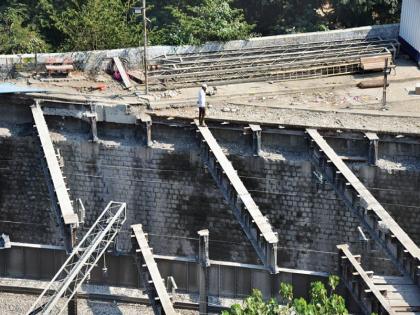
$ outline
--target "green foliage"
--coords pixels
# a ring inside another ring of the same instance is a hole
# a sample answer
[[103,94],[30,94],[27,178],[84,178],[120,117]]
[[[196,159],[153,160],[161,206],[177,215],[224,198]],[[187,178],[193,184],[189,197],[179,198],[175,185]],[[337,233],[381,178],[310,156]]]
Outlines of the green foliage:
[[302,315],[347,315],[348,312],[345,306],[345,299],[334,292],[339,283],[339,277],[335,276],[329,276],[328,283],[330,290],[330,294],[323,283],[318,281],[311,284],[310,295],[310,303],[303,298],[293,299],[293,288],[291,284],[283,283],[280,284],[280,294],[283,300],[284,305],[279,305],[273,298],[266,302],[263,300],[261,292],[254,289],[251,296],[245,299],[243,305],[236,304],[232,306],[230,310],[222,312],[222,315],[289,315],[293,314]]
[[184,6],[172,5],[166,7],[170,21],[169,25],[156,32],[157,41],[161,43],[175,44],[177,45],[190,44],[194,45],[203,43],[207,41],[225,41],[237,39],[243,39],[249,37],[251,31],[253,26],[245,22],[242,11],[231,6],[231,0],[202,0],[194,5],[188,4]]
[[65,10],[61,11],[48,1],[44,0],[42,5],[49,13],[54,25],[65,37],[63,48],[69,50],[93,50],[119,48],[134,46],[138,46],[141,37],[142,29],[140,23],[136,21],[132,11],[133,3],[126,3],[120,0],[74,0],[68,1]]
[[4,9],[0,14],[0,53],[6,54],[29,53],[41,52],[47,50],[47,45],[38,32],[34,25],[25,23],[26,7],[24,6],[14,6]]
[[[401,0],[147,0],[148,14],[151,21],[148,25],[150,44],[199,44],[209,41],[224,41],[249,38],[253,32],[263,35],[316,31],[383,23],[394,23],[399,21]],[[0,53],[17,53],[50,50],[84,50],[132,47],[142,44],[143,30],[141,17],[135,17],[132,12],[133,6],[141,6],[141,0],[1,0],[0,5]]]
[[339,27],[350,27],[370,25],[386,23],[394,23],[400,20],[399,19],[401,6],[401,1],[397,0],[331,0],[331,3],[334,9],[332,16],[332,21]]

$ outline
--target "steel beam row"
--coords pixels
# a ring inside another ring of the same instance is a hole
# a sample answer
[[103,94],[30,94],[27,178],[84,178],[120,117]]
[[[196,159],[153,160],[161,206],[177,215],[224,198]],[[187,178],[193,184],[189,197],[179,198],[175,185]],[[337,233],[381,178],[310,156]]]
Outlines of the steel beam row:
[[74,230],[78,225],[79,222],[78,217],[73,208],[72,202],[70,199],[64,178],[62,174],[60,164],[50,136],[47,124],[44,117],[42,110],[38,102],[31,106],[31,109],[40,144],[43,154],[42,153],[43,158],[41,162],[44,174],[46,179],[52,207],[63,234],[64,243],[67,253],[71,252],[73,246]]
[[395,313],[380,291],[375,285],[372,280],[373,274],[372,272],[366,272],[361,265],[361,256],[352,255],[347,244],[345,244],[336,246],[339,250],[339,271],[341,276],[341,280],[343,281],[355,300],[358,302],[365,315],[370,315],[373,313],[380,315],[395,315]]
[[60,314],[65,310],[69,303],[77,293],[77,291],[86,279],[90,276],[90,272],[95,267],[99,260],[112,243],[126,220],[126,203],[123,203],[111,201],[104,210],[62,266],[35,302],[27,313],[27,315],[42,314]]
[[266,217],[263,215],[239,177],[236,171],[225,155],[208,128],[199,126],[196,120],[197,130],[197,135],[199,136],[200,152],[203,162],[212,176],[215,182],[223,194],[224,198],[232,209],[236,218],[263,264],[273,273],[277,273],[278,269],[277,264],[277,246],[278,240],[277,233],[274,232]]
[[131,225],[132,233],[132,243],[133,253],[138,270],[139,275],[143,281],[145,287],[152,307],[154,311],[155,315],[176,315],[172,302],[166,289],[164,284],[164,280],[162,279],[153,255],[152,250],[149,245],[141,224]]
[[401,228],[361,182],[315,129],[307,129],[310,142],[309,146],[310,150],[311,158],[317,170],[322,174],[323,178],[329,182],[345,204],[360,220],[363,225],[369,232],[372,237],[383,249],[387,255],[402,274],[407,276],[416,284],[420,287],[420,251],[418,247],[411,239]]

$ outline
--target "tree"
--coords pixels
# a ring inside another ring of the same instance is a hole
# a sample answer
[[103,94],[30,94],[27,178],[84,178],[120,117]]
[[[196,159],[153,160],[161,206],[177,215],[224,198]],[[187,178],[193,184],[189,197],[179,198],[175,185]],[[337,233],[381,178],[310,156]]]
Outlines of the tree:
[[25,21],[27,14],[27,8],[23,4],[18,6],[10,6],[0,12],[0,52],[7,54],[30,53],[41,52],[46,51],[48,46],[39,33],[35,25],[29,24]]
[[265,35],[273,35],[289,33],[316,31],[325,30],[327,22],[324,17],[317,12],[322,6],[325,0],[235,0],[235,5],[243,9],[248,22],[256,24],[255,32]]
[[231,6],[232,0],[201,0],[192,5],[188,4],[180,5],[172,5],[164,7],[168,13],[169,25],[155,31],[155,42],[179,45],[190,44],[194,45],[201,44],[207,41],[226,41],[238,39],[243,39],[249,37],[251,31],[254,27],[245,22],[242,10],[236,9]]
[[328,282],[330,290],[328,291],[323,283],[318,281],[311,284],[310,297],[310,303],[303,298],[293,299],[293,288],[291,284],[285,283],[281,283],[280,288],[280,293],[284,305],[279,305],[276,300],[270,299],[267,303],[263,300],[261,291],[254,289],[251,296],[245,299],[243,305],[234,304],[229,311],[222,312],[222,315],[289,315],[293,314],[302,315],[347,315],[348,312],[345,306],[345,299],[334,292],[340,280],[337,276],[330,276]]
[[401,6],[401,1],[397,0],[331,0],[331,4],[334,10],[332,15],[333,23],[338,27],[352,27],[388,23],[394,23],[399,21]]
[[49,14],[55,27],[65,36],[61,47],[65,50],[92,50],[109,49],[139,46],[142,32],[142,26],[136,19],[132,12],[134,1],[111,0],[104,1],[102,0],[69,0],[62,11],[49,0],[43,0],[43,7]]

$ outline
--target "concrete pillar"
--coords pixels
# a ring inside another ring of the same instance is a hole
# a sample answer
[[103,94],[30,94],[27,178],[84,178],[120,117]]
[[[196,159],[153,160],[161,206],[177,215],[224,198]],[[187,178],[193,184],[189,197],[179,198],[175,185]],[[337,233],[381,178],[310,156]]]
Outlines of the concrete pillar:
[[261,141],[262,130],[260,126],[259,125],[255,125],[251,124],[249,126],[252,132],[252,140],[253,154],[257,156],[260,156],[262,144]]
[[376,133],[365,133],[365,134],[369,141],[368,161],[369,165],[376,166],[376,165],[378,158],[378,154],[379,138]]
[[92,141],[94,142],[98,142],[97,128],[97,124],[96,115],[95,116],[90,118],[91,125]]
[[201,230],[198,232],[199,238],[199,315],[208,315],[208,306],[209,284],[209,269],[210,265],[209,252],[209,232],[206,228],[206,230]]
[[150,147],[152,144],[152,121],[150,120],[145,122],[146,126],[146,146]]
[[89,117],[91,127],[92,139],[93,142],[98,142],[97,129],[97,121],[96,106],[94,103],[90,103],[90,112],[86,114],[85,114],[88,119]]
[[77,305],[77,292],[69,302],[67,307],[68,309],[68,315],[76,315],[78,314]]

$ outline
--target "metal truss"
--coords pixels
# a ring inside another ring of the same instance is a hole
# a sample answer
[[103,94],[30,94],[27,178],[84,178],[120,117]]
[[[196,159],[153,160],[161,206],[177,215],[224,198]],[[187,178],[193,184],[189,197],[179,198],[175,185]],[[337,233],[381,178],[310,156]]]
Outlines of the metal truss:
[[126,220],[126,203],[123,203],[111,201],[77,246],[69,257],[35,302],[27,313],[27,315],[40,314],[61,314],[66,308],[70,301],[75,295],[80,287],[90,274],[90,273],[117,235]]

